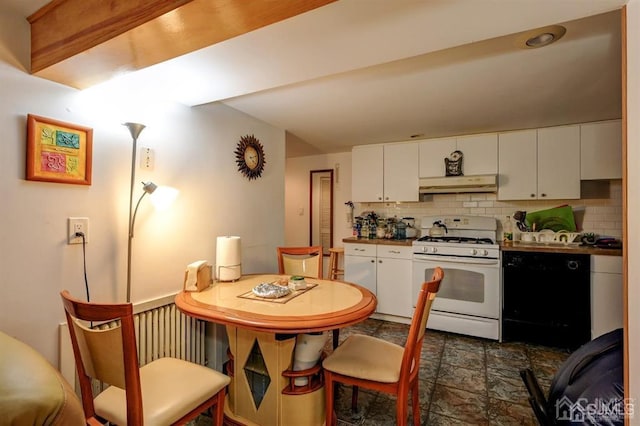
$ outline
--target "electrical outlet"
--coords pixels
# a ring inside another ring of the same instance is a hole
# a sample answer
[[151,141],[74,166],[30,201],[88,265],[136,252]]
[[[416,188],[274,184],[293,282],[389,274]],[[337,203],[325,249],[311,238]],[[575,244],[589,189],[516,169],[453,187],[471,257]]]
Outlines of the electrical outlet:
[[147,170],[152,170],[154,166],[154,152],[151,148],[147,147],[141,147],[140,154],[140,168]]
[[84,234],[84,242],[87,243],[89,242],[89,219],[86,217],[68,217],[68,244],[80,244],[83,242],[83,238],[80,236],[76,236],[76,233],[80,232]]

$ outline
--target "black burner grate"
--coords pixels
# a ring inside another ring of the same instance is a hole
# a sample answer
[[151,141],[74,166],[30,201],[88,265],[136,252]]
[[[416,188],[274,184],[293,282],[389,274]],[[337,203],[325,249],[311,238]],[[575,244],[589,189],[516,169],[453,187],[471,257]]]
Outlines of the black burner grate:
[[480,238],[466,237],[448,236],[438,237],[424,236],[417,240],[423,242],[440,242],[453,243],[476,244],[495,244],[490,238]]

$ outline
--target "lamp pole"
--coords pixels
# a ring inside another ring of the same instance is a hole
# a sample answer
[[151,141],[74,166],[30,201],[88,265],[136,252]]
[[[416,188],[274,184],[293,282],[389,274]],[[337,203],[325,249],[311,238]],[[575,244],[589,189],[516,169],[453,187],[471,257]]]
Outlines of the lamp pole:
[[131,263],[132,251],[133,225],[133,197],[135,178],[136,155],[137,151],[137,140],[140,133],[146,127],[143,124],[127,122],[127,123],[122,124],[128,128],[131,134],[133,142],[132,160],[131,169],[130,198],[129,209],[128,232],[127,266],[127,274],[126,301],[131,302]]

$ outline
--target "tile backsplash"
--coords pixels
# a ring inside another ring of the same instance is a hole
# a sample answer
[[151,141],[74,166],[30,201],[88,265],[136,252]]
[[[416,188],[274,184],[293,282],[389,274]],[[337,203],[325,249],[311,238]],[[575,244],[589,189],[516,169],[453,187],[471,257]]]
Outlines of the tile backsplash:
[[414,217],[416,221],[416,227],[420,227],[421,216],[447,214],[453,214],[495,217],[498,221],[498,235],[502,234],[502,222],[509,216],[513,216],[514,212],[520,210],[531,212],[569,204],[573,209],[577,227],[579,232],[593,232],[599,236],[622,237],[622,180],[611,180],[613,181],[583,182],[582,190],[583,198],[578,200],[520,201],[497,201],[497,194],[492,193],[484,194],[437,194],[426,196],[422,202],[395,203],[356,203],[354,212],[357,216],[364,211],[373,211],[386,217]]

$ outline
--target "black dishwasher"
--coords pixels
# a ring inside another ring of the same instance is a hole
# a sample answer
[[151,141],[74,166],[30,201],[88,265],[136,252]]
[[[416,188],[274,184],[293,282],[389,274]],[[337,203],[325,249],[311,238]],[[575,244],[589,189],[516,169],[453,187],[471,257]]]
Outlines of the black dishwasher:
[[502,341],[518,341],[562,348],[573,350],[590,340],[590,256],[586,254],[575,254],[536,252],[502,251],[503,285]]

